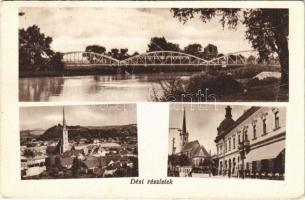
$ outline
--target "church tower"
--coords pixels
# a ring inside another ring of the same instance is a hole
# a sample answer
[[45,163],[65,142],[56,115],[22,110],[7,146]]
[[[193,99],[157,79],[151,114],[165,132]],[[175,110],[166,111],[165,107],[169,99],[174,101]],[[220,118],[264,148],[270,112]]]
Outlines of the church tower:
[[185,145],[187,142],[188,144],[188,133],[186,129],[186,118],[185,109],[184,107],[183,122],[182,127],[182,131],[180,133],[180,138],[181,146],[181,150]]
[[67,151],[69,146],[68,137],[68,131],[66,125],[65,116],[65,112],[63,107],[63,125],[62,132],[61,141],[60,152],[61,154]]

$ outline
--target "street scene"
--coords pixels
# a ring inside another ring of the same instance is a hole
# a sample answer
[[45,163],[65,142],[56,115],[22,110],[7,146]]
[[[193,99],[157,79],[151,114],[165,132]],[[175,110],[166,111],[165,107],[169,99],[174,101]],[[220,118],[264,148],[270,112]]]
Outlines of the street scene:
[[130,104],[122,104],[118,105],[64,106],[20,107],[20,146],[21,180],[38,179],[56,179],[79,178],[95,178],[118,177],[138,177],[138,154],[136,105]]
[[168,176],[175,177],[196,177],[252,179],[281,180],[285,180],[285,152],[286,130],[286,109],[283,107],[256,107],[229,105],[176,104],[171,104],[170,111],[169,135],[168,148]]
[[147,101],[160,102],[227,102],[288,101],[289,75],[288,25],[289,20],[288,9],[211,8],[108,8],[72,7],[68,8],[46,7],[27,7],[19,9],[19,101],[24,102],[72,101],[131,102]]

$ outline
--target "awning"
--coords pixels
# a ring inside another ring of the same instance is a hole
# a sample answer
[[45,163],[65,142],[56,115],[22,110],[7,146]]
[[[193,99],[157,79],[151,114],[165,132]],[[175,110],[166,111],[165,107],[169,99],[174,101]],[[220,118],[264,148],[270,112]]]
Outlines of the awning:
[[273,159],[277,157],[285,148],[285,140],[282,140],[277,142],[269,144],[265,146],[260,147],[252,150],[246,155],[245,162],[249,162],[261,160],[268,159]]

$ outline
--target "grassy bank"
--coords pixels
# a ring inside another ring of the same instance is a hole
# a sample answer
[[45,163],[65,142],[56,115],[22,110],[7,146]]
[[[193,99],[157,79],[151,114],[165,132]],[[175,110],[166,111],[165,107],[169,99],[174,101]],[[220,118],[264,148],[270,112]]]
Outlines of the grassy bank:
[[244,67],[226,70],[211,70],[208,72],[203,72],[194,74],[188,79],[178,79],[166,82],[160,82],[163,91],[163,95],[158,95],[154,93],[151,98],[155,101],[186,102],[220,102],[257,101],[288,101],[288,91],[287,87],[282,87],[279,79],[273,78],[272,77],[261,80],[253,79],[253,77],[262,72],[267,71],[279,71],[279,68],[267,66],[257,67],[250,66],[248,67]]

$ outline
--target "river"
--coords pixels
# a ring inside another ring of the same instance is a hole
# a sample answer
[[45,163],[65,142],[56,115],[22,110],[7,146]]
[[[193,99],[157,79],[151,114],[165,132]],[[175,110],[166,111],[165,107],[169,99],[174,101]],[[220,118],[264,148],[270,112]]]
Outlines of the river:
[[75,101],[118,102],[154,101],[152,97],[154,93],[162,96],[162,89],[159,81],[166,81],[181,77],[188,77],[190,74],[180,73],[156,73],[154,74],[120,75],[106,75],[84,76],[73,76],[49,77],[19,78],[19,100],[23,102],[34,101],[70,101],[68,102]]

